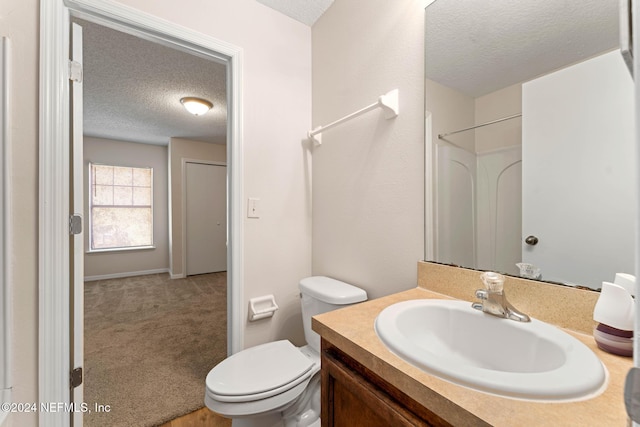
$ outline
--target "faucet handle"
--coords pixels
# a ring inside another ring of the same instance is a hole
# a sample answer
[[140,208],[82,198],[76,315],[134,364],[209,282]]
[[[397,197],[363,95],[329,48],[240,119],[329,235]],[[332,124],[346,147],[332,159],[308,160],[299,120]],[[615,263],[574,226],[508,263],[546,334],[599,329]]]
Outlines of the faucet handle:
[[476,299],[477,298],[481,300],[487,300],[488,298],[488,294],[487,290],[483,289],[477,289],[475,292]]
[[488,271],[481,274],[481,278],[486,288],[489,292],[498,293],[503,293],[505,277],[501,274],[493,272]]

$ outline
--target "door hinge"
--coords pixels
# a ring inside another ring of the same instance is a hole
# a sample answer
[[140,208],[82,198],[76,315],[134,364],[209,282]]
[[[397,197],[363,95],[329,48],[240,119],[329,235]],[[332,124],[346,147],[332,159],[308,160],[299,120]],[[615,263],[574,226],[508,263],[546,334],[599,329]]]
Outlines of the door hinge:
[[74,214],[76,215],[71,215],[69,219],[69,234],[72,235],[76,235],[82,233],[82,218],[80,215]]
[[70,384],[71,388],[75,388],[81,385],[83,381],[83,371],[82,367],[78,367],[78,368],[73,369],[70,374]]
[[69,79],[73,81],[78,83],[82,83],[83,79],[83,69],[82,64],[76,61],[70,60],[69,61]]

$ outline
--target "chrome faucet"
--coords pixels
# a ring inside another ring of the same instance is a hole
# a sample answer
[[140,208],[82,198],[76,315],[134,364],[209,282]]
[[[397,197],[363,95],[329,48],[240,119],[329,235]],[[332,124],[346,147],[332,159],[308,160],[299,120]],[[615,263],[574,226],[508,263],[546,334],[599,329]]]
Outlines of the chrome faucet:
[[485,272],[480,275],[482,280],[485,285],[485,289],[480,289],[476,290],[475,295],[481,301],[472,304],[473,308],[495,316],[522,322],[529,322],[531,317],[519,311],[509,303],[503,290],[505,277],[503,275],[493,272]]

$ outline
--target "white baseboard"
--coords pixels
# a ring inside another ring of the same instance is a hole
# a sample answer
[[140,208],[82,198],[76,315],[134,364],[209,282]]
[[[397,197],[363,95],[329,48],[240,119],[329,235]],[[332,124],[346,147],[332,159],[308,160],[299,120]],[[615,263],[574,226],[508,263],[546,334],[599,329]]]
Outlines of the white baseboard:
[[171,279],[179,279],[186,278],[186,275],[184,274],[177,274],[169,273]]
[[[104,280],[118,278],[131,277],[145,275],[165,273],[169,273],[169,268],[164,268],[162,269],[158,269],[142,271],[126,272],[109,274],[103,275],[89,276],[85,276],[84,280],[85,282],[90,281]],[[170,278],[174,278],[173,276]]]

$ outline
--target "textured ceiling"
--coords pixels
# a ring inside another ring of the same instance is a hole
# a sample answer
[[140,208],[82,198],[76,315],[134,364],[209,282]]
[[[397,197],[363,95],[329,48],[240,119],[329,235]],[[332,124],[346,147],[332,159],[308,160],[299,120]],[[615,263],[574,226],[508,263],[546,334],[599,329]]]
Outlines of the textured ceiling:
[[426,73],[429,78],[474,97],[517,83],[529,80],[545,73],[588,58],[618,46],[618,0],[437,0],[426,9]]
[[[437,0],[426,9],[426,66],[427,76],[445,85],[475,96],[530,79],[550,71],[582,60],[618,46],[617,0]],[[84,21],[79,21],[84,28],[84,126],[86,135],[111,139],[166,145],[171,136],[224,144],[226,140],[226,66],[213,61]],[[331,4],[333,0],[257,0],[262,3],[311,26]],[[201,97],[214,102],[214,108],[204,116],[196,117],[187,113],[178,100],[185,96]]]
[[[221,144],[226,144],[227,103],[226,98],[226,69],[225,65],[85,21],[77,21],[83,27],[84,97],[84,135],[134,142],[167,145],[171,136]],[[186,96],[194,96],[210,100],[215,106],[207,114],[197,117],[188,113],[180,103],[180,99]]]
[[[226,94],[226,67],[222,64],[89,22],[75,19],[83,27],[84,97],[84,134],[88,136],[135,142],[166,145],[171,137],[176,137],[221,144],[226,144],[227,109]],[[256,0],[261,3],[305,24],[311,26],[324,12],[334,0]],[[207,99],[214,104],[213,109],[203,116],[196,117],[186,112],[178,100],[187,95]]]
[[327,10],[334,0],[256,0],[259,2],[311,27],[321,15]]

